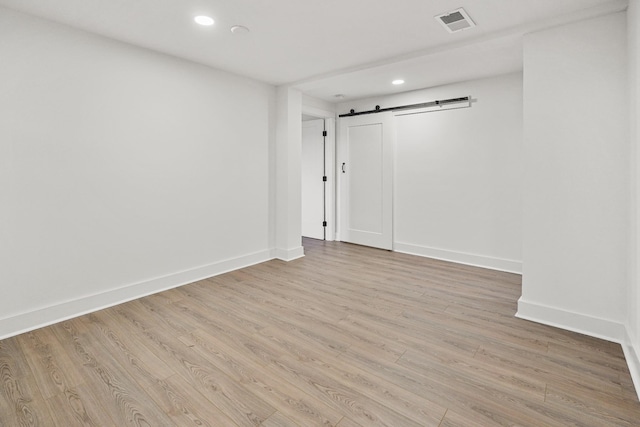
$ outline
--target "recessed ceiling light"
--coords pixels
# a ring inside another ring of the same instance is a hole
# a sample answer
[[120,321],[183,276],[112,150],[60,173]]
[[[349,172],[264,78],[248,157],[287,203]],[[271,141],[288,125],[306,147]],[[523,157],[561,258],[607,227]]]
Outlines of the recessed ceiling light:
[[204,26],[212,26],[214,23],[214,19],[208,16],[201,15],[199,16],[194,17],[194,21],[198,24]]
[[239,25],[235,25],[231,27],[230,31],[234,34],[245,34],[249,33],[249,29],[247,27]]
[[401,85],[405,83],[405,81],[401,79],[395,79],[397,80],[393,80],[392,83],[394,85]]

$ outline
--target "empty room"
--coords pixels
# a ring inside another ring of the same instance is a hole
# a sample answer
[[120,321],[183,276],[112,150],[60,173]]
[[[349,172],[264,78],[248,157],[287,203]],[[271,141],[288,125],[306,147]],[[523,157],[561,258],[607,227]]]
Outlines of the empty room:
[[0,0],[0,426],[341,426],[640,426],[640,363],[640,0],[457,0],[320,0],[138,0]]

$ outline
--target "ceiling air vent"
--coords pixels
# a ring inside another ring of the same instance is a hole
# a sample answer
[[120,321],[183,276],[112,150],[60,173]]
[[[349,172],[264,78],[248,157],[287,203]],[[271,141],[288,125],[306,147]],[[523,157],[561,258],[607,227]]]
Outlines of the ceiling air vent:
[[436,16],[435,19],[441,23],[447,30],[448,32],[453,33],[464,30],[470,28],[475,27],[475,24],[462,7],[458,9],[441,15]]

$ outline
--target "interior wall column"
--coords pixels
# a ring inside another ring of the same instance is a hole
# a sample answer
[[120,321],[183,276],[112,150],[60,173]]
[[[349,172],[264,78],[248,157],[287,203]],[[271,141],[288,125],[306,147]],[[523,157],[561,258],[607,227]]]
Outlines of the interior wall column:
[[302,133],[301,126],[302,104],[302,96],[300,91],[285,86],[277,87],[277,113],[275,175],[276,208],[275,229],[276,257],[283,260],[288,261],[304,256],[304,252],[301,242],[301,147]]

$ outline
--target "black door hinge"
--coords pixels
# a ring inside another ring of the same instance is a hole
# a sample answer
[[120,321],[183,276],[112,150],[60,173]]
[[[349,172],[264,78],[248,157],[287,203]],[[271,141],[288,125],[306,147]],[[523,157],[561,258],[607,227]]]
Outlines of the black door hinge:
[[327,180],[327,176],[323,176],[323,182],[326,182]]
[[327,130],[323,131],[323,136],[326,137],[327,135],[327,131],[325,131]]
[[327,221],[323,221],[323,227],[326,227],[327,225]]

